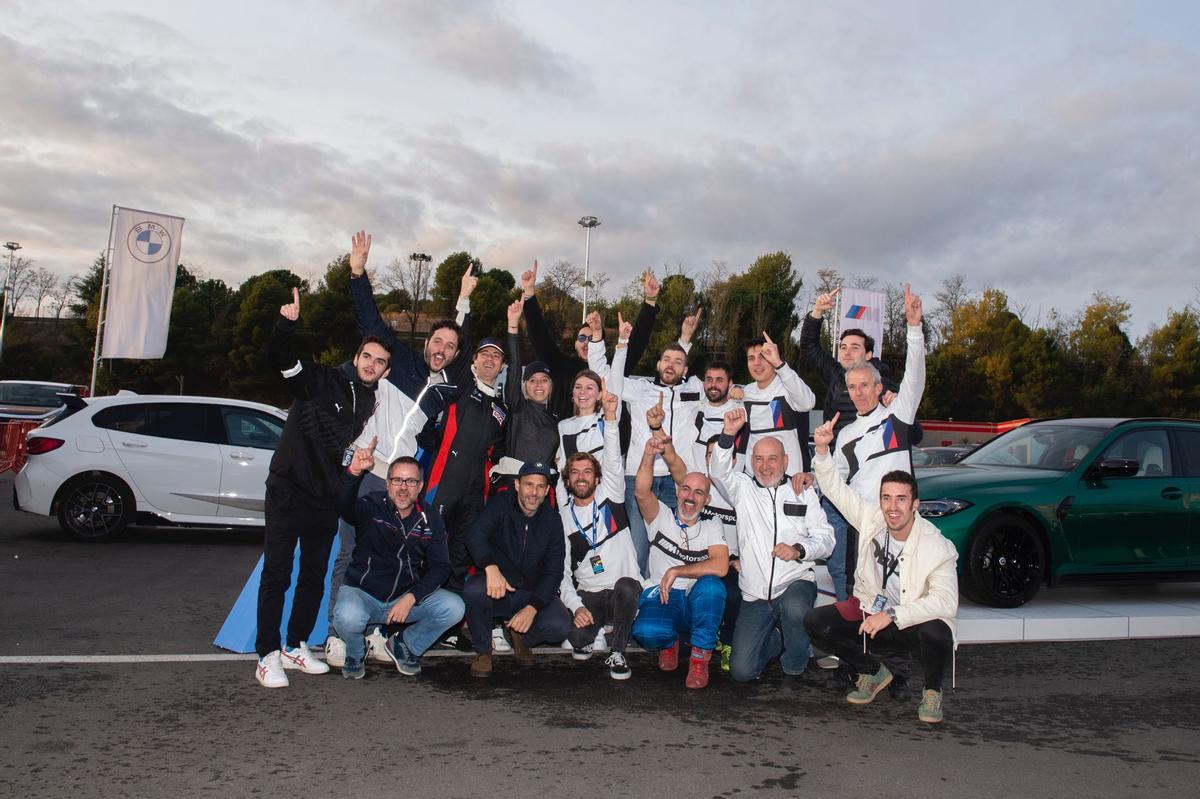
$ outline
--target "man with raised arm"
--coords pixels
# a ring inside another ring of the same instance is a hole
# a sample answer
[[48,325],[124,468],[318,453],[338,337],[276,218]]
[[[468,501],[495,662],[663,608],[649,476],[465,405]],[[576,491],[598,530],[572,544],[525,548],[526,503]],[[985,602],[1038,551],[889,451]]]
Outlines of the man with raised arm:
[[350,680],[364,677],[365,631],[374,624],[407,625],[388,639],[384,651],[402,674],[413,676],[420,672],[420,658],[445,630],[458,623],[464,615],[463,599],[441,587],[451,574],[445,531],[437,511],[420,507],[419,498],[423,483],[421,468],[414,458],[402,455],[389,465],[386,491],[371,492],[359,497],[359,483],[375,465],[371,445],[357,450],[342,478],[338,496],[338,512],[356,527],[355,544],[334,620],[346,639],[342,675]]
[[623,461],[620,450],[617,417],[620,400],[615,394],[604,392],[601,398],[605,418],[603,460],[599,463],[591,453],[577,452],[567,457],[561,472],[570,499],[560,507],[566,543],[564,576],[559,594],[568,610],[572,612],[574,625],[568,636],[575,660],[585,660],[591,657],[593,641],[606,624],[612,624],[611,653],[606,662],[612,679],[625,680],[632,675],[624,655],[642,591],[636,553],[630,535],[624,499]]
[[813,463],[820,488],[860,533],[853,598],[810,611],[805,623],[816,644],[849,664],[858,674],[856,688],[846,696],[851,704],[869,704],[895,677],[889,664],[906,664],[911,654],[921,661],[925,683],[917,718],[931,724],[943,719],[942,698],[943,677],[953,655],[955,619],[958,605],[957,551],[934,524],[918,515],[919,501],[916,479],[902,468],[881,475],[878,496],[872,503],[847,486],[836,470],[829,451],[837,421],[836,416],[813,432],[817,455]]
[[[286,668],[313,674],[328,673],[328,665],[312,656],[306,643],[320,608],[331,545],[337,529],[336,493],[342,464],[348,461],[347,448],[375,409],[374,385],[388,373],[390,354],[385,342],[371,335],[363,339],[352,361],[333,368],[298,358],[294,351],[294,331],[300,312],[299,292],[294,287],[292,303],[283,305],[269,345],[269,361],[281,372],[295,398],[277,448],[271,460],[266,486],[264,551],[257,605],[256,680],[266,688],[287,687]],[[297,543],[300,548],[300,563],[285,647],[281,647],[280,631],[285,595],[289,587]]]
[[794,370],[783,359],[776,344],[764,330],[761,338],[754,339],[746,345],[747,368],[754,382],[745,386],[742,401],[747,417],[747,425],[737,438],[738,451],[748,470],[750,465],[746,454],[752,452],[756,443],[764,437],[774,437],[782,444],[790,465],[796,471],[806,471],[809,458],[807,443],[808,437],[808,412],[815,406],[815,395]]
[[638,616],[634,623],[633,635],[646,649],[659,652],[658,665],[661,670],[673,671],[677,668],[681,634],[692,644],[685,686],[694,689],[704,688],[709,683],[709,665],[720,625],[726,597],[723,579],[729,567],[728,547],[723,536],[723,527],[719,519],[702,517],[711,489],[710,479],[700,472],[689,472],[677,486],[678,512],[661,502],[652,489],[656,461],[661,461],[666,441],[652,434],[646,441],[636,476],[635,491],[636,500],[651,536],[648,578],[638,604]]
[[[580,326],[575,341],[573,353],[563,353],[559,347],[560,335],[549,328],[536,297],[537,274],[538,266],[536,260],[532,267],[521,275],[523,310],[527,331],[538,359],[548,365],[554,386],[549,406],[562,420],[572,416],[572,387],[579,372],[589,368],[589,340],[603,345],[604,330],[588,324]],[[643,274],[644,299],[628,339],[628,356],[623,374],[627,374],[636,367],[648,345],[657,316],[657,299],[661,286],[648,268]]]
[[816,600],[817,590],[814,561],[828,556],[833,546],[833,533],[820,506],[819,498],[811,487],[797,493],[787,472],[790,463],[781,441],[769,435],[758,439],[750,455],[751,475],[733,468],[734,437],[746,422],[745,410],[730,410],[710,463],[710,475],[735,505],[740,568],[739,587],[743,595],[733,635],[730,672],[736,682],[756,680],[770,661],[779,656],[785,674],[801,676],[808,666],[810,640],[802,622]]

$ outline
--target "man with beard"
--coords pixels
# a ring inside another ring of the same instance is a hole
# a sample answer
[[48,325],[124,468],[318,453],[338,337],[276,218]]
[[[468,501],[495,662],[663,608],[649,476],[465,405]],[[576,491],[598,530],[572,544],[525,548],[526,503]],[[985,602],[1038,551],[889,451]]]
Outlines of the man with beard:
[[565,565],[560,597],[573,616],[574,626],[568,636],[576,661],[591,658],[593,641],[606,624],[612,624],[611,653],[606,662],[612,679],[625,680],[632,675],[624,655],[638,605],[641,588],[636,552],[631,539],[624,499],[623,462],[620,450],[617,417],[619,397],[605,391],[601,398],[605,416],[603,462],[599,463],[591,453],[578,452],[568,457],[561,471],[571,500],[560,508],[566,542]]
[[677,668],[681,634],[692,644],[685,686],[697,690],[709,683],[709,663],[715,647],[726,596],[722,580],[729,567],[728,547],[724,539],[722,523],[718,519],[702,517],[711,489],[710,479],[700,472],[689,472],[677,487],[679,503],[677,512],[660,501],[652,491],[655,462],[662,459],[665,442],[661,437],[651,436],[647,440],[636,477],[635,494],[652,539],[649,559],[650,573],[639,601],[633,635],[646,649],[659,652],[658,665],[661,670],[673,671]]
[[809,636],[804,627],[804,619],[816,600],[817,590],[814,561],[827,556],[833,547],[833,532],[824,515],[815,491],[810,487],[797,494],[787,473],[789,459],[779,438],[762,436],[753,447],[750,460],[752,476],[732,468],[734,438],[746,422],[745,410],[733,410],[727,415],[722,434],[711,459],[711,477],[732,501],[736,511],[742,599],[733,636],[730,670],[733,680],[743,682],[757,679],[770,661],[779,656],[784,673],[795,676],[803,675],[809,659]]
[[[328,673],[329,666],[313,657],[306,643],[320,608],[330,549],[338,525],[334,503],[341,468],[348,446],[374,411],[376,382],[387,375],[390,355],[385,342],[369,336],[361,342],[353,360],[335,369],[295,357],[294,333],[300,310],[299,291],[293,288],[293,302],[283,305],[269,345],[270,362],[280,370],[296,398],[271,461],[266,485],[264,553],[257,605],[256,680],[266,688],[282,688],[290,683],[284,669],[295,669],[312,674]],[[285,647],[281,647],[280,626],[297,543],[300,548],[300,563]]]

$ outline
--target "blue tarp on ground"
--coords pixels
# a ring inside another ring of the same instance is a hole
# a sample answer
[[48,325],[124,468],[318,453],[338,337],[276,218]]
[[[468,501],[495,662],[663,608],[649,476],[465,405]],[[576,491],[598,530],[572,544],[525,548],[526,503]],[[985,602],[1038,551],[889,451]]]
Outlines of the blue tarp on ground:
[[[238,653],[254,653],[257,633],[257,600],[263,561],[261,556],[213,642],[217,646]],[[340,536],[335,536],[331,550],[325,581],[323,597],[314,628],[308,639],[311,645],[323,645],[328,635],[328,625],[327,618],[330,580],[334,563],[340,546]],[[290,586],[286,594],[281,627],[281,637],[286,639],[286,629],[291,610],[296,578],[299,567],[299,546],[296,548]]]

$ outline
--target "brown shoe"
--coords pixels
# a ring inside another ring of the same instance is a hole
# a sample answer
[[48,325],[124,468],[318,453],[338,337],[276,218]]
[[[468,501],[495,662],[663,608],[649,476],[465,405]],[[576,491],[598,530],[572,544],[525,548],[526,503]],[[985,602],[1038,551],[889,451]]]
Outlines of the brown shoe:
[[508,629],[508,636],[512,646],[514,658],[519,665],[528,667],[534,665],[534,654],[525,642],[521,633]]
[[709,682],[709,665],[711,658],[712,650],[703,650],[693,647],[689,663],[688,675],[685,681],[685,687],[692,689],[700,689],[706,687]]
[[669,672],[677,670],[678,665],[678,658],[680,643],[677,638],[671,646],[660,650],[658,657],[658,669]]
[[481,654],[477,653],[470,666],[470,672],[473,677],[485,678],[490,677],[492,670],[492,658],[490,654]]

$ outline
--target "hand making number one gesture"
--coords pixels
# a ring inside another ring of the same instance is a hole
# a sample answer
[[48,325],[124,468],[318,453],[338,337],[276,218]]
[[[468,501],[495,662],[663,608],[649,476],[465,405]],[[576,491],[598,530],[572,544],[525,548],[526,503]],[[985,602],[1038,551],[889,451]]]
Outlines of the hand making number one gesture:
[[834,439],[834,430],[837,422],[840,416],[840,412],[836,412],[834,416],[823,424],[814,429],[813,434],[813,439],[816,450],[818,454],[823,454],[827,453]]
[[922,304],[919,296],[911,292],[911,284],[905,284],[904,295],[904,305],[907,324],[910,326],[920,326],[922,318]]
[[373,455],[378,439],[376,435],[366,447],[355,450],[348,468],[350,473],[356,477],[360,476],[374,467],[375,461]]
[[813,318],[820,318],[834,307],[838,293],[840,292],[840,286],[829,292],[819,294],[815,300],[813,309],[811,314]]
[[300,301],[297,287],[293,287],[293,299],[291,303],[285,304],[280,307],[280,314],[285,318],[293,322],[298,319],[300,311]]
[[531,268],[523,272],[521,276],[521,282],[523,298],[527,299],[534,296],[537,282],[538,263],[535,259]]
[[761,348],[760,353],[764,360],[773,367],[777,369],[783,365],[778,346],[771,338],[767,332],[762,332],[764,343]]

